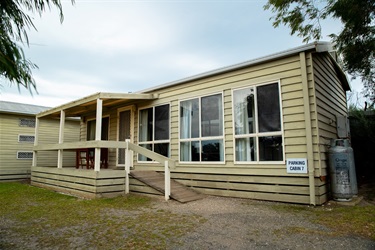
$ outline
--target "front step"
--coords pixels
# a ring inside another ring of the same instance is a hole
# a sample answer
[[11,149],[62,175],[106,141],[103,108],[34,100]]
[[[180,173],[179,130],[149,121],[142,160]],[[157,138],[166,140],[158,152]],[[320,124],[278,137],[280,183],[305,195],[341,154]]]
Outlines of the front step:
[[[163,193],[165,193],[164,175],[159,173],[155,171],[131,171],[130,176]],[[184,203],[204,198],[204,195],[200,194],[178,182],[171,179],[171,192],[170,197],[175,200],[180,201],[178,202]]]

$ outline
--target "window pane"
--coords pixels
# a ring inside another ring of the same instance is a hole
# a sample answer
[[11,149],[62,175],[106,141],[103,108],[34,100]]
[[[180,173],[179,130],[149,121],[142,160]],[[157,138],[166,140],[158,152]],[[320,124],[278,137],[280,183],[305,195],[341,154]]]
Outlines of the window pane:
[[108,140],[109,124],[109,117],[104,117],[106,118],[102,118],[102,122],[101,135],[101,140]]
[[19,135],[19,142],[34,143],[35,139],[35,136],[33,135]]
[[199,136],[199,99],[192,99],[194,100],[190,100],[181,102],[180,107],[180,138],[182,139],[193,138],[198,138]]
[[198,141],[193,141],[191,142],[181,142],[180,147],[180,160],[183,161],[189,162],[194,161],[200,161],[200,156],[199,158],[200,150],[200,146]]
[[219,136],[223,135],[223,127],[222,104],[222,94],[205,97],[201,98],[201,123],[202,137],[213,136]]
[[281,161],[283,160],[283,156],[282,137],[280,136],[271,136],[267,137],[260,137],[259,140],[259,155],[260,161]]
[[96,120],[92,120],[87,122],[87,141],[94,140],[95,140],[96,132]]
[[19,126],[24,127],[35,127],[36,121],[35,119],[31,118],[20,118],[19,121]]
[[[87,122],[87,137],[86,137],[88,141],[91,140],[95,140],[96,138],[96,120],[91,120]],[[103,118],[102,119],[101,136],[101,140],[108,140],[109,124],[109,117],[105,117]]]
[[169,139],[169,105],[165,105],[161,106],[155,107],[155,136],[154,140],[162,140]]
[[281,131],[280,109],[279,94],[278,83],[270,84],[269,85],[261,86],[257,88],[257,100],[259,128],[259,132]]
[[139,114],[140,115],[139,119],[140,123],[139,128],[139,141],[141,142],[152,141],[153,139],[153,108],[149,108],[147,109],[141,110]]
[[[138,154],[138,161],[152,161],[152,159],[148,158],[145,156],[141,154]],[[152,151],[152,144],[140,144],[142,145],[138,145],[140,146],[147,149]]]
[[255,131],[255,118],[254,113],[255,115],[254,98],[254,88],[249,88],[245,89],[238,90],[233,92],[234,98],[234,114],[233,114],[235,122],[235,135],[254,133]]
[[222,140],[210,140],[206,141],[202,141],[202,161],[223,161],[223,145]]
[[157,143],[159,144],[154,144],[154,152],[162,155],[166,157],[169,157],[169,143]]
[[236,161],[256,161],[257,154],[256,151],[256,146],[254,138],[239,138],[235,140],[236,142],[235,148],[236,154]]

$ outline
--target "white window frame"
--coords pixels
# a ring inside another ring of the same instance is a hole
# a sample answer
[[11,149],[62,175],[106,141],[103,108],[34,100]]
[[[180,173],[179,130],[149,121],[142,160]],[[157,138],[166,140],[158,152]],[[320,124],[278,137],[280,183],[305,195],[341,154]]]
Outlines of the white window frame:
[[[16,159],[21,160],[32,160],[33,158],[33,151],[17,151],[16,158]],[[31,153],[32,155],[32,157],[30,158],[19,158],[19,154],[22,153]]]
[[[19,143],[34,144],[35,140],[35,135],[33,134],[19,134],[18,137],[18,141]],[[34,140],[32,141],[21,141],[21,139],[19,139],[23,136],[28,137],[34,137]]]
[[[216,92],[212,93],[188,98],[179,100],[178,111],[178,159],[180,164],[184,164],[188,165],[189,164],[210,165],[214,164],[217,165],[226,165],[225,136],[225,119],[224,121],[225,116],[224,111],[225,113],[224,100],[224,91]],[[222,136],[216,136],[202,137],[201,120],[201,102],[202,98],[216,95],[220,94],[222,98],[222,122],[223,120],[222,129]],[[201,146],[201,141],[208,141],[211,140],[222,140],[223,150],[223,161],[202,161],[200,153],[200,161],[181,161],[181,142],[186,142],[199,141]],[[187,101],[197,99],[199,100],[199,109],[200,113],[199,118],[199,129],[200,133],[198,138],[191,138],[181,139],[180,129],[181,125],[181,119],[180,114],[181,102]]]
[[[117,135],[116,140],[120,142],[119,138],[120,120],[120,113],[126,111],[130,111],[130,142],[133,143],[134,141],[134,117],[135,107],[133,104],[132,106],[122,107],[124,108],[119,108],[117,111]],[[117,149],[116,152],[116,166],[120,166],[123,167],[125,166],[125,162],[124,164],[119,164],[118,161],[119,153],[119,149]]]
[[[171,107],[172,107],[171,103],[162,103],[160,104],[152,105],[143,107],[138,110],[138,134],[137,138],[138,146],[147,145],[151,144],[152,146],[152,150],[154,153],[154,144],[168,143],[169,145],[168,154],[170,158],[171,154]],[[164,106],[165,105],[169,105],[169,120],[168,124],[169,128],[169,139],[167,140],[156,140],[156,142],[154,138],[155,136],[155,108],[160,106]],[[142,110],[148,109],[150,108],[154,109],[153,110],[153,140],[151,141],[144,142],[140,142],[140,114]],[[139,160],[139,155],[137,152],[137,163],[151,163],[153,164],[158,163],[153,160],[151,161],[147,161]]]
[[[283,124],[284,124],[283,119],[283,113],[281,89],[281,85],[280,80],[273,80],[275,81],[270,81],[254,84],[250,84],[246,86],[238,88],[232,88],[232,117],[233,139],[233,148],[234,164],[239,165],[254,165],[265,164],[272,165],[281,164],[285,164],[285,138]],[[273,84],[278,83],[279,98],[280,114],[280,121],[281,125],[280,127],[280,131],[270,132],[263,132],[259,133],[258,122],[258,116],[257,93],[257,87]],[[237,135],[235,133],[235,124],[234,111],[235,113],[234,106],[234,92],[243,89],[247,89],[252,87],[254,90],[255,115],[256,119],[255,126],[255,132],[253,133]],[[260,161],[259,156],[259,138],[268,136],[281,136],[282,142],[282,148],[283,152],[282,156],[284,158],[280,161]],[[236,139],[240,138],[254,138],[256,147],[257,159],[256,161],[237,161],[236,152]]]

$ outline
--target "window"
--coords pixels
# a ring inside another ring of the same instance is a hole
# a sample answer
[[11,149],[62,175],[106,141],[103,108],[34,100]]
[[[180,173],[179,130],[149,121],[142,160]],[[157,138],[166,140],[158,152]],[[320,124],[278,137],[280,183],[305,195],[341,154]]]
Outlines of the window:
[[223,128],[223,111],[222,94],[216,94],[214,95],[197,98],[180,102],[180,162],[220,162],[224,161]]
[[[139,115],[139,145],[164,156],[169,157],[170,139],[170,104],[165,104],[167,105],[163,105],[140,110]],[[139,161],[150,161],[152,160],[140,154],[139,153],[138,158]]]
[[33,159],[33,152],[31,151],[18,151],[17,154],[17,159]]
[[[96,120],[90,120],[88,121],[87,122],[87,141],[91,140],[95,140],[96,130]],[[102,119],[101,138],[101,140],[108,140],[109,126],[109,117],[105,117],[103,118]]]
[[19,135],[18,141],[20,142],[27,143],[34,143],[35,137],[34,135]]
[[19,126],[22,127],[30,127],[35,128],[36,120],[33,118],[20,118],[19,121]]
[[281,114],[279,87],[278,83],[270,84],[235,90],[233,92],[233,111],[235,146],[235,158],[236,162],[284,161]]

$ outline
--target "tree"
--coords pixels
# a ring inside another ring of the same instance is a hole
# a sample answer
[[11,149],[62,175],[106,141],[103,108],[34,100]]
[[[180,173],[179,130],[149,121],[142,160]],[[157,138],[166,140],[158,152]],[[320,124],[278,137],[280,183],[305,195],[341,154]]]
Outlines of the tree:
[[[29,90],[31,93],[32,89],[36,90],[36,84],[31,71],[38,66],[26,58],[21,45],[25,45],[29,46],[29,41],[27,31],[31,29],[37,30],[33,23],[32,18],[29,13],[38,13],[41,17],[47,6],[50,9],[54,6],[58,9],[60,17],[60,22],[63,22],[63,15],[61,1],[59,0],[0,0],[0,72],[1,80],[0,85],[7,81],[18,86],[18,90],[22,86]],[[73,5],[75,0],[71,0]]]
[[296,34],[303,38],[304,43],[313,40],[320,40],[322,37],[322,32],[321,21],[328,18],[339,19],[343,25],[343,28],[339,34],[331,34],[330,37],[343,61],[343,69],[354,77],[361,77],[364,95],[373,103],[375,102],[375,0],[328,0],[324,1],[308,0],[268,0],[268,3],[263,7],[270,10],[276,14],[273,18],[273,26],[277,27],[283,24],[289,27],[292,35]]

